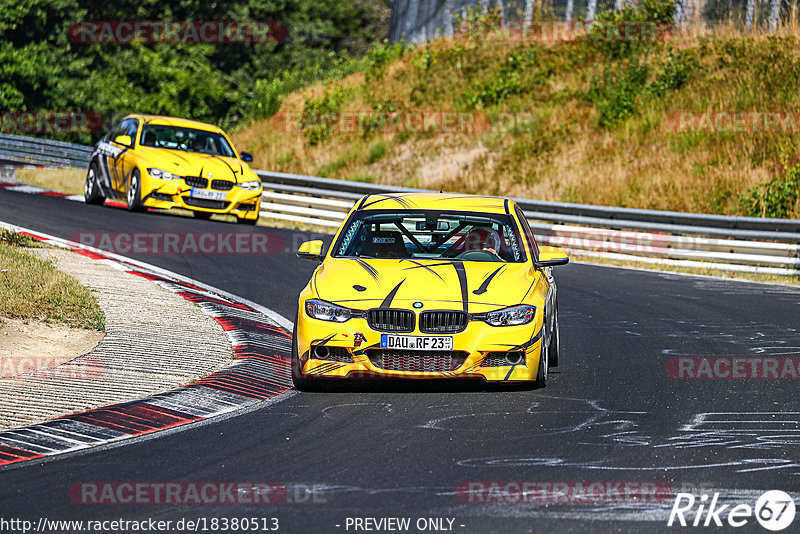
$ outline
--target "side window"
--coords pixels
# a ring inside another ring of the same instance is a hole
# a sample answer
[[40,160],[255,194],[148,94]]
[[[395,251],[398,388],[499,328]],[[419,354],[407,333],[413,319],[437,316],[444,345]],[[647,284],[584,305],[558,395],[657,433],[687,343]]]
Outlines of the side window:
[[122,123],[118,123],[113,126],[109,131],[105,138],[106,141],[112,141],[119,135],[121,135]]
[[125,119],[113,133],[111,137],[111,141],[114,141],[118,137],[122,135],[128,135],[127,130],[128,132],[128,127],[130,123],[130,119]]
[[135,139],[137,128],[138,130],[138,120],[134,119],[126,119],[116,128],[114,129],[109,137],[109,141],[114,141],[117,137],[123,135],[127,135],[131,137],[133,143]]
[[534,258],[534,260],[538,260],[539,252],[538,245],[533,234],[526,218],[519,206],[515,206],[515,212],[522,226],[523,231]]
[[128,124],[125,133],[122,135],[129,135],[132,141],[131,146],[135,144],[139,121],[135,119],[128,119]]

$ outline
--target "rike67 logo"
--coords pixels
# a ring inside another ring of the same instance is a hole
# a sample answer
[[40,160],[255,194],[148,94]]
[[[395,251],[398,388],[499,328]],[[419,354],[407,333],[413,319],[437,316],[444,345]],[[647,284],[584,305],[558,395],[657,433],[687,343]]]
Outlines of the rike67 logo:
[[780,531],[785,529],[793,522],[796,510],[793,498],[788,494],[779,490],[771,490],[762,494],[756,501],[754,505],[748,503],[720,504],[719,493],[714,493],[710,500],[706,493],[697,498],[691,493],[677,493],[667,524],[670,527],[676,524],[683,527],[690,526],[699,527],[720,526],[741,527],[751,523],[753,518],[764,528],[771,531]]

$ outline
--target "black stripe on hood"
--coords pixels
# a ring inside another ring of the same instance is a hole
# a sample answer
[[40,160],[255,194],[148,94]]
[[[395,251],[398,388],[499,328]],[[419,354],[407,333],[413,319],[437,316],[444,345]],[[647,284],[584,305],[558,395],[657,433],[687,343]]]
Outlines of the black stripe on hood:
[[394,298],[400,287],[405,281],[407,279],[403,279],[402,281],[397,284],[385,298],[379,308],[389,308]]
[[468,290],[466,272],[462,261],[455,261],[451,262],[456,272],[459,282],[460,286],[463,311],[468,313],[468,307],[469,303],[468,296]]

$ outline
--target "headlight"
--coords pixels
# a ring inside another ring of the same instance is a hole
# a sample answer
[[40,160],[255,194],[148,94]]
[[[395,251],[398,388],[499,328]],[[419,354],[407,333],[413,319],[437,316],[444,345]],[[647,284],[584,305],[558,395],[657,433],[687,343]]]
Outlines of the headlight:
[[180,177],[169,172],[161,169],[155,168],[147,168],[148,172],[152,177],[164,180],[170,180],[175,179]]
[[249,181],[240,183],[239,186],[243,189],[249,191],[255,191],[259,190],[261,186],[261,182],[257,180],[253,181]]
[[326,321],[341,323],[350,319],[353,315],[350,309],[325,302],[317,300],[310,299],[305,302],[306,314],[310,317],[321,320]]
[[533,306],[526,305],[522,305],[494,311],[485,314],[485,322],[492,326],[515,326],[527,324],[533,320],[537,309]]

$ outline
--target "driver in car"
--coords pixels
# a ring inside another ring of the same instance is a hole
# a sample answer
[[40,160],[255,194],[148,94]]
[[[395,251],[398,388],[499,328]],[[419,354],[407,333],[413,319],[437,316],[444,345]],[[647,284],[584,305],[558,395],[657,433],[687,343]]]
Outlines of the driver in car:
[[474,251],[480,251],[492,254],[502,261],[499,251],[501,250],[501,238],[498,232],[491,228],[473,228],[464,236],[463,252]]
[[193,143],[193,151],[198,152],[205,152],[207,145],[207,137],[198,135],[194,138]]

